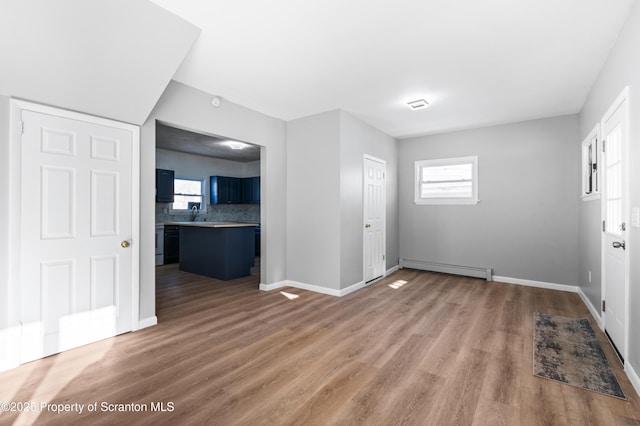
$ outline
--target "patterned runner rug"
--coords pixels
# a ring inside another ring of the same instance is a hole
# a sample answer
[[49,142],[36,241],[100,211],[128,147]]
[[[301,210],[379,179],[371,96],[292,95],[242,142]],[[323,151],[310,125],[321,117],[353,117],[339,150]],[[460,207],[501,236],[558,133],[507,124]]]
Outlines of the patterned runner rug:
[[548,314],[534,313],[534,341],[533,372],[536,376],[561,382],[577,387],[622,399],[626,398],[588,320],[567,318]]

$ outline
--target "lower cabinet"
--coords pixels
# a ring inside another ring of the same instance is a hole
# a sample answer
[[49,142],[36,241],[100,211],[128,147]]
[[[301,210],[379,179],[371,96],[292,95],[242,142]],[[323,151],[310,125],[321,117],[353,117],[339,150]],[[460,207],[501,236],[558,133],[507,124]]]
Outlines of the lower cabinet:
[[164,264],[175,263],[179,262],[180,233],[180,226],[176,225],[165,225],[164,230]]

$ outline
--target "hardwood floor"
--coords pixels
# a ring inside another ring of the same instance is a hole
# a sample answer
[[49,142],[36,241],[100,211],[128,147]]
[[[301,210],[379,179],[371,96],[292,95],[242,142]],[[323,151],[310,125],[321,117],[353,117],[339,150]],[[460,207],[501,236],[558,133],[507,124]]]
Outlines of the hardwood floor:
[[[49,403],[56,404],[84,404],[83,413],[66,412],[0,413],[0,424],[103,424],[324,425],[328,424],[351,425],[593,425],[640,424],[640,402],[603,335],[576,294],[478,280],[405,269],[341,299],[291,288],[269,292],[259,292],[256,276],[225,283],[178,271],[176,265],[157,267],[157,326],[113,338],[28,364],[0,374],[0,401]],[[589,317],[629,400],[624,401],[536,377],[532,373],[532,331],[534,311],[573,317]],[[96,404],[95,412],[89,411],[89,404]],[[146,407],[149,411],[131,412]]]

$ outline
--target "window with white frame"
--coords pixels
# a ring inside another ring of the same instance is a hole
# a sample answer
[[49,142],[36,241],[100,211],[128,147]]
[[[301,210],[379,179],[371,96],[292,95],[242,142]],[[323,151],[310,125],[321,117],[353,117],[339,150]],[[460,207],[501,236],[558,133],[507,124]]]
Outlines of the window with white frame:
[[596,126],[585,139],[582,143],[582,195],[583,200],[596,199],[600,197],[599,166],[600,154],[599,156],[600,142],[599,126]]
[[204,209],[204,189],[203,191],[204,181],[199,179],[179,178],[174,178],[174,202],[172,206],[172,210],[191,210],[195,205],[200,210]]
[[478,156],[415,161],[415,192],[414,203],[419,204],[478,204]]

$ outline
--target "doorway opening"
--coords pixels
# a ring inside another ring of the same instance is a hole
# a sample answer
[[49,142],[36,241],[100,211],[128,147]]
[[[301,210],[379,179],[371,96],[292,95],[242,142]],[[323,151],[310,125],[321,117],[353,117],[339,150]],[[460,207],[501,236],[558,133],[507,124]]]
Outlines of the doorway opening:
[[[156,207],[155,211],[156,229],[156,288],[162,275],[177,273],[181,270],[193,272],[187,265],[199,262],[197,273],[222,283],[236,279],[252,279],[259,286],[261,275],[261,206],[262,202],[261,187],[264,183],[261,178],[261,152],[265,147],[216,135],[212,135],[162,122],[156,122]],[[240,247],[235,243],[225,248],[203,247],[210,239],[199,240],[198,247],[192,247],[194,242],[185,242],[188,234],[197,238],[200,231],[207,233],[213,232],[212,228],[220,228],[222,232],[232,232],[226,226],[234,223],[233,228],[243,228],[243,242]],[[189,232],[180,233],[188,226]],[[181,241],[189,247],[180,247]],[[193,255],[200,259],[195,262]]]

